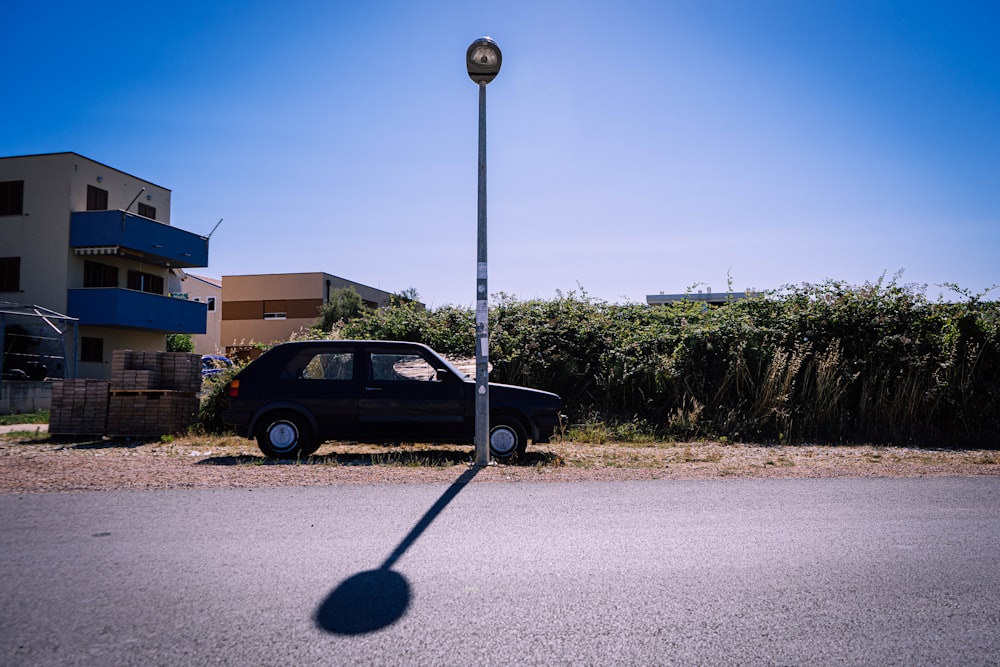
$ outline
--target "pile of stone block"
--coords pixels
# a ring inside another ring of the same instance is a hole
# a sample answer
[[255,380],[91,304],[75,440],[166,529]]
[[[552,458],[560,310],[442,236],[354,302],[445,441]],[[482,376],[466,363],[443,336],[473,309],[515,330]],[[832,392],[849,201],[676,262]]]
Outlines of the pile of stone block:
[[112,391],[109,403],[107,426],[107,435],[114,436],[158,437],[162,435],[184,431],[196,418],[199,405],[197,396],[173,392],[148,390],[125,393]]
[[199,355],[185,353],[143,352],[116,350],[113,355],[111,385],[107,429],[108,436],[133,436],[152,437],[183,431],[196,418],[199,402],[197,395],[201,385],[201,359]]
[[110,382],[102,380],[80,379],[68,379],[52,383],[52,395],[50,411],[49,434],[87,434],[100,435],[105,432],[107,420]]
[[[110,382],[90,380],[68,380],[54,384],[52,407],[50,414],[50,432],[56,434],[105,434],[112,436],[156,437],[185,430],[196,419],[199,405],[198,391],[201,387],[201,357],[196,354],[165,352],[115,350],[112,360],[112,376]],[[94,383],[81,389],[79,383]],[[57,392],[57,384],[65,385]],[[88,415],[89,421],[84,421],[83,415]]]
[[124,391],[167,390],[194,393],[199,392],[201,385],[201,359],[199,355],[185,353],[117,350],[113,353],[111,387],[112,391]]

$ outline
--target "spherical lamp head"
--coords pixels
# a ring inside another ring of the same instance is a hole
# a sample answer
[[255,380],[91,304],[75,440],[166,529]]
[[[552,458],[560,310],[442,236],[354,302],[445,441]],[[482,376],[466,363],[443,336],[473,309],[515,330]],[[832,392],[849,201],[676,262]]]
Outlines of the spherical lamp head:
[[470,77],[476,83],[489,83],[495,78],[501,67],[502,59],[502,53],[495,41],[488,37],[482,37],[472,42],[467,51],[467,70]]

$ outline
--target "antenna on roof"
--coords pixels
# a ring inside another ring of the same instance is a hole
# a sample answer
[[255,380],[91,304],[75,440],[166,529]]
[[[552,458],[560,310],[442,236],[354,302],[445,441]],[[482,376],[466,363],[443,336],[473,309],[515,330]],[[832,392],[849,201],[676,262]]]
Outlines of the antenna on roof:
[[133,199],[129,204],[124,210],[128,212],[132,205],[133,205],[146,189],[145,187],[142,187]]
[[208,236],[205,238],[210,238],[222,222],[224,218],[220,218],[220,219],[213,228],[210,232]]

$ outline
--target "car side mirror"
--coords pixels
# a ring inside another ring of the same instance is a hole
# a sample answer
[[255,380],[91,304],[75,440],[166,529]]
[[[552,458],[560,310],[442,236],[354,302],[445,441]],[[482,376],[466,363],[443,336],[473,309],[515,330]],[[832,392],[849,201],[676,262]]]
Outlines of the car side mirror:
[[451,372],[444,368],[436,369],[436,381],[442,382],[451,380],[453,376]]

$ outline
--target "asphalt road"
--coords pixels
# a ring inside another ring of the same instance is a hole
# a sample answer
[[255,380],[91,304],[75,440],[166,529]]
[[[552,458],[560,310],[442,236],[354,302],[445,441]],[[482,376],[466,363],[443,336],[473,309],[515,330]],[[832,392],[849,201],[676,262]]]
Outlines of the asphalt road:
[[663,664],[1000,665],[1000,478],[777,480],[535,484],[469,484],[469,473],[454,484],[320,487],[279,489],[0,495],[0,665],[361,664]]

